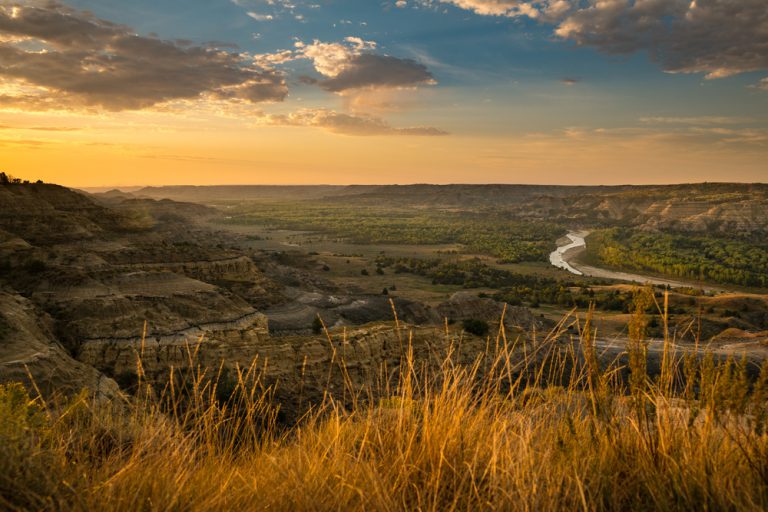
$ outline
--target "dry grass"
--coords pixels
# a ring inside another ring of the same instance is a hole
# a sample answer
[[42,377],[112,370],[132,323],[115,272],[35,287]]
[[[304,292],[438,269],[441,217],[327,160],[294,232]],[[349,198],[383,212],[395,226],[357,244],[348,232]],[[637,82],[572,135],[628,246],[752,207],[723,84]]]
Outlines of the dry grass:
[[201,369],[192,375],[169,378],[173,384],[158,392],[144,383],[130,407],[92,403],[85,394],[57,407],[29,397],[21,386],[0,386],[0,509],[102,510],[581,510],[765,510],[768,506],[768,364],[757,379],[750,379],[744,362],[717,364],[713,358],[680,357],[665,352],[661,375],[653,378],[646,373],[642,312],[638,309],[631,330],[629,368],[599,361],[594,346],[594,332],[586,318],[573,345],[556,343],[553,336],[530,347],[523,340],[507,342],[503,331],[488,340],[489,349],[471,366],[456,366],[450,356],[438,367],[425,367],[414,361],[405,338],[399,378],[357,395],[348,407],[330,396],[293,427],[279,426],[270,388],[261,385],[256,367],[237,371],[235,387],[223,394],[215,377]]

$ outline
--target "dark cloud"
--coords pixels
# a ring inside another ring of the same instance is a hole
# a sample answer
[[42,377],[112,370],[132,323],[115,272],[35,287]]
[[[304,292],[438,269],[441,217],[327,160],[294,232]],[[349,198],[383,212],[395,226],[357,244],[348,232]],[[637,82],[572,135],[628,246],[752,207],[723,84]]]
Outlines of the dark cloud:
[[329,92],[341,92],[346,90],[373,87],[408,87],[422,84],[435,83],[432,75],[424,65],[410,59],[402,59],[394,57],[369,53],[352,56],[340,73],[331,78],[317,81],[318,85]]
[[0,3],[0,32],[4,37],[0,43],[0,77],[51,90],[50,94],[32,94],[0,97],[0,104],[23,105],[33,108],[51,108],[93,106],[111,110],[140,109],[171,100],[196,98],[205,93],[221,98],[242,100],[248,102],[279,101],[285,98],[287,89],[282,75],[276,71],[257,67],[239,54],[207,47],[190,45],[187,41],[168,41],[136,35],[130,28],[97,18],[90,13],[73,10],[59,3]]
[[555,25],[555,34],[565,40],[570,40],[581,46],[591,46],[607,53],[626,54],[638,51],[647,51],[667,72],[688,73],[705,73],[708,78],[718,78],[746,72],[768,69],[768,2],[764,0],[439,0],[474,12],[480,15],[516,17],[527,17]]
[[627,53],[645,49],[669,72],[706,73],[709,79],[768,68],[768,5],[765,0],[649,0],[605,0],[577,10],[564,18],[555,31],[558,35],[582,45],[593,46],[610,53]]

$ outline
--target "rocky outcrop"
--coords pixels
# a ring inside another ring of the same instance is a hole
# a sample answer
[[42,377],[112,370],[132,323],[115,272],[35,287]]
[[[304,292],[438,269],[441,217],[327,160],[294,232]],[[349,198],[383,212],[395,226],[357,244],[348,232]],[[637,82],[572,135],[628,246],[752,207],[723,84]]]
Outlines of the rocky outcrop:
[[250,258],[246,256],[233,256],[227,258],[211,260],[185,261],[177,262],[137,263],[117,266],[117,268],[123,269],[153,271],[167,270],[205,281],[257,279],[261,275]]
[[313,336],[269,337],[261,320],[253,326],[241,329],[207,330],[197,337],[167,339],[93,340],[83,346],[80,356],[81,361],[121,380],[129,380],[125,376],[135,376],[140,365],[146,379],[156,386],[162,387],[168,381],[171,369],[181,374],[189,370],[205,369],[210,374],[216,374],[222,366],[228,369],[258,367],[264,383],[276,386],[276,397],[287,420],[295,419],[309,404],[321,401],[326,390],[342,401],[351,399],[350,389],[364,392],[373,391],[397,369],[411,347],[414,359],[419,364],[439,365],[451,350],[456,363],[473,362],[486,348],[486,340],[454,332],[447,334],[440,328],[400,326],[399,330],[393,323],[375,324],[347,330],[334,329],[330,341],[325,335]]
[[321,292],[308,292],[290,289],[287,293],[292,302],[271,307],[264,310],[270,321],[270,332],[275,335],[296,334],[309,334],[314,320],[319,315],[327,326],[335,327],[359,325],[379,321],[391,321],[394,317],[392,303],[400,320],[413,324],[437,323],[440,318],[427,306],[404,298],[365,294],[354,295],[332,294]]
[[190,293],[181,292],[167,296],[130,296],[118,294],[79,299],[68,299],[51,305],[51,309],[56,309],[60,324],[62,335],[72,342],[69,346],[75,347],[90,339],[127,338],[141,334],[143,323],[147,323],[149,333],[153,336],[172,336],[176,333],[210,324],[228,324],[242,318],[255,314],[255,310],[240,298],[223,293],[215,289],[207,291],[198,291]]
[[468,292],[458,292],[451,296],[450,300],[439,305],[436,310],[441,319],[447,319],[451,321],[460,321],[472,319],[483,320],[492,325],[499,325],[503,312],[505,326],[509,328],[519,328],[530,331],[532,328],[541,329],[542,325],[529,309],[525,307],[511,305],[496,301],[490,298],[482,298]]
[[0,383],[13,382],[23,382],[34,395],[39,390],[46,399],[58,395],[71,395],[84,389],[88,390],[100,399],[114,399],[120,397],[121,393],[117,384],[89,365],[73,359],[57,341],[52,332],[52,320],[38,309],[28,300],[18,295],[7,292],[0,292]]

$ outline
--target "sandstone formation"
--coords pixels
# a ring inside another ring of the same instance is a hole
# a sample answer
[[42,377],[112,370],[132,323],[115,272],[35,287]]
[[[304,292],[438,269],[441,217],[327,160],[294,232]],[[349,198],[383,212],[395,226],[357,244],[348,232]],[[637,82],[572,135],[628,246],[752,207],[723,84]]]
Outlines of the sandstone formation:
[[75,360],[67,352],[56,340],[52,332],[52,320],[41,312],[28,300],[20,296],[6,292],[0,292],[0,383],[19,381],[25,383],[34,394],[39,390],[46,398],[58,393],[73,394],[85,389],[91,390],[97,398],[110,399],[120,398],[121,393],[116,383],[91,366]]
[[[189,371],[206,371],[208,375],[217,375],[225,367],[231,376],[237,368],[258,367],[265,385],[275,386],[275,396],[287,421],[295,420],[310,404],[320,403],[326,390],[342,403],[348,402],[356,391],[363,397],[375,396],[387,388],[387,379],[392,378],[405,360],[410,347],[416,364],[440,365],[451,352],[456,363],[471,363],[488,348],[486,340],[452,331],[449,335],[437,327],[414,327],[401,324],[399,330],[393,323],[369,325],[347,330],[335,329],[329,338],[324,335],[275,337],[268,336],[263,318],[255,318],[253,324],[239,329],[225,329],[211,328],[189,333],[189,337],[89,341],[83,345],[80,355],[81,361],[122,382],[137,381],[139,371],[157,389],[162,389],[169,379],[171,369],[181,375]],[[510,338],[518,334],[510,332]]]
[[[140,359],[144,378],[161,387],[172,367],[180,371],[200,365],[211,372],[223,365],[233,371],[257,361],[267,382],[275,385],[287,418],[299,413],[300,405],[319,400],[327,384],[340,391],[347,384],[359,389],[375,385],[383,368],[395,369],[400,364],[410,335],[414,353],[421,361],[442,359],[451,340],[462,335],[460,329],[449,337],[433,326],[398,331],[394,329],[392,303],[400,323],[441,325],[445,313],[457,319],[474,316],[496,322],[503,306],[489,299],[457,295],[441,310],[404,298],[362,294],[340,289],[300,262],[242,251],[234,235],[219,232],[202,223],[218,213],[204,206],[135,198],[121,194],[105,194],[97,200],[61,187],[39,184],[0,186],[0,286],[4,286],[0,302],[2,345],[0,352],[0,380],[28,380],[27,367],[43,395],[70,394],[86,387],[101,397],[120,396],[117,382],[127,391],[138,378]],[[467,337],[457,354],[466,361],[473,359],[486,341]],[[312,333],[312,324],[318,315],[333,332],[333,341]],[[508,311],[507,326],[529,325],[532,320],[516,309]]]
[[503,314],[505,326],[509,328],[519,328],[527,331],[533,329],[541,329],[542,325],[540,321],[536,319],[528,308],[501,303],[490,298],[482,298],[467,292],[458,292],[451,296],[450,300],[441,304],[436,308],[440,318],[452,321],[460,321],[472,319],[483,320],[491,324],[499,325]]

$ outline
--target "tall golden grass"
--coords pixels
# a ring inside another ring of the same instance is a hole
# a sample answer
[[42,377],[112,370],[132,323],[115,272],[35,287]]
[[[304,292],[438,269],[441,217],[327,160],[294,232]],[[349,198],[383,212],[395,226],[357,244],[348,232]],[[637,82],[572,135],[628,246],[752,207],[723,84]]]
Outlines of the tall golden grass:
[[458,365],[450,355],[437,367],[419,364],[404,335],[402,364],[397,379],[364,390],[346,390],[349,398],[343,402],[330,393],[294,425],[280,425],[271,388],[262,384],[257,366],[234,370],[234,384],[222,394],[219,371],[201,368],[182,378],[171,376],[161,391],[142,381],[130,405],[97,403],[84,394],[58,405],[31,398],[20,385],[0,386],[0,508],[11,510],[326,510],[764,510],[768,508],[768,364],[763,364],[756,379],[750,377],[746,361],[717,361],[712,355],[674,354],[674,340],[667,336],[659,375],[649,376],[647,343],[643,340],[643,304],[639,304],[631,325],[628,357],[607,361],[599,355],[589,314],[579,323],[572,343],[559,342],[566,322],[543,340],[507,340],[503,327],[487,341],[488,349],[471,365]]

